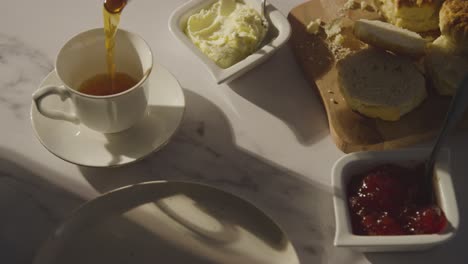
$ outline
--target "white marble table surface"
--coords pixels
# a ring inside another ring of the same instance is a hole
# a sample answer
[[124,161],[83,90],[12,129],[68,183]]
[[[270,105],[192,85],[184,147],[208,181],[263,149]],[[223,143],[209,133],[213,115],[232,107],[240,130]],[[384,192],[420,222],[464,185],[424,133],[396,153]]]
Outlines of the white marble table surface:
[[[265,63],[234,82],[219,86],[215,84],[202,64],[170,34],[167,24],[170,13],[187,0],[134,0],[125,11],[121,23],[122,28],[136,32],[147,40],[155,54],[155,60],[163,65],[177,77],[185,92],[187,104],[186,116],[177,135],[164,149],[133,165],[114,169],[98,169],[84,168],[65,162],[48,152],[35,137],[30,124],[29,111],[31,104],[31,94],[44,76],[53,69],[55,55],[64,42],[76,33],[102,25],[101,0],[40,0],[3,1],[0,12],[0,263],[30,263],[37,248],[48,234],[69,213],[81,203],[111,189],[133,183],[157,179],[184,180],[206,183],[234,193],[252,202],[269,214],[283,227],[297,249],[302,263],[373,263],[377,264],[398,263],[466,263],[468,258],[467,243],[468,195],[463,191],[468,187],[466,158],[468,146],[467,134],[459,133],[449,142],[453,153],[453,178],[456,186],[461,216],[461,228],[457,237],[449,243],[428,252],[388,254],[363,254],[333,247],[334,221],[331,198],[330,171],[335,160],[343,155],[331,141],[325,115],[319,100],[304,79],[288,47],[282,49]],[[302,0],[270,0],[285,15]]]

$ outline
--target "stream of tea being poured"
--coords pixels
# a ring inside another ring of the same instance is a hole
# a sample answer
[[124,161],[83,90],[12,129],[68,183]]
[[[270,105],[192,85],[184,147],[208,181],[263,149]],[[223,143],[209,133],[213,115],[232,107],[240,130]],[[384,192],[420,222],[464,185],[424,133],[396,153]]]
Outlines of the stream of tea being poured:
[[108,73],[110,77],[112,89],[114,90],[115,84],[116,68],[114,58],[115,36],[119,25],[121,12],[127,3],[127,0],[104,0],[103,12],[104,24],[105,37],[106,55]]
[[103,96],[116,94],[127,90],[135,86],[137,82],[135,79],[126,73],[116,71],[115,56],[114,50],[116,42],[115,39],[119,24],[122,10],[127,3],[127,0],[105,0],[103,10],[105,41],[107,69],[107,73],[98,74],[84,81],[80,86],[79,91],[86,94],[97,96]]

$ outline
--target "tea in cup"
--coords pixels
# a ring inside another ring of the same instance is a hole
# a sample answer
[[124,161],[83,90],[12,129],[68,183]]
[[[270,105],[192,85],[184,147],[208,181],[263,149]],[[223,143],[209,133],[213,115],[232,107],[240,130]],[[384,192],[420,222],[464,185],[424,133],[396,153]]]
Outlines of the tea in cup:
[[[58,86],[53,85],[44,87],[36,91],[33,95],[34,102],[39,113],[47,117],[82,124],[94,130],[104,133],[116,133],[130,128],[144,117],[148,103],[149,87],[148,78],[153,66],[153,57],[149,46],[142,38],[133,33],[119,29],[115,35],[114,61],[116,69],[114,79],[109,76],[106,58],[105,35],[102,27],[83,32],[70,39],[61,49],[56,59],[55,70],[62,84]],[[70,99],[74,109],[69,112],[56,109],[50,109],[43,104],[43,99],[54,94],[59,96],[63,100]]]

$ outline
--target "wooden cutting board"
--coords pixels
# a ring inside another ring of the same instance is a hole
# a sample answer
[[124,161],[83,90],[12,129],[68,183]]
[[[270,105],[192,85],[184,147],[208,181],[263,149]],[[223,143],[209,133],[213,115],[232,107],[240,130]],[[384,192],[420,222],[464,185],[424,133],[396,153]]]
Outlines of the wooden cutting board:
[[[322,99],[328,118],[331,135],[338,148],[346,153],[365,150],[378,150],[400,148],[432,139],[437,134],[449,105],[451,98],[439,96],[432,88],[428,86],[428,98],[418,108],[404,116],[398,121],[391,122],[367,117],[351,110],[348,106],[338,88],[336,64],[335,56],[325,43],[326,34],[322,31],[317,35],[309,34],[306,30],[306,26],[310,21],[320,18],[324,22],[329,23],[338,16],[339,9],[343,7],[345,0],[312,0],[298,6],[289,13],[288,19],[292,27],[292,33],[289,43],[297,60],[310,84],[319,94]],[[377,18],[377,13],[358,11],[347,11],[347,15],[353,20],[360,18]],[[346,31],[342,34],[353,34]]]

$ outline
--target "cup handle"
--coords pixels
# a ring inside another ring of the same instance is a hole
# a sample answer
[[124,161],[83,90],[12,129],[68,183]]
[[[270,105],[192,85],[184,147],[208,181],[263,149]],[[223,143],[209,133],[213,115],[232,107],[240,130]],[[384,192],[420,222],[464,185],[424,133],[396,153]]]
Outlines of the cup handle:
[[77,116],[73,111],[68,113],[63,111],[44,108],[42,105],[42,100],[48,96],[55,94],[61,98],[62,102],[71,97],[70,93],[63,85],[59,86],[49,85],[51,86],[46,86],[34,92],[32,96],[38,112],[47,117],[52,119],[63,120],[71,122],[76,124],[80,123],[80,122]]

